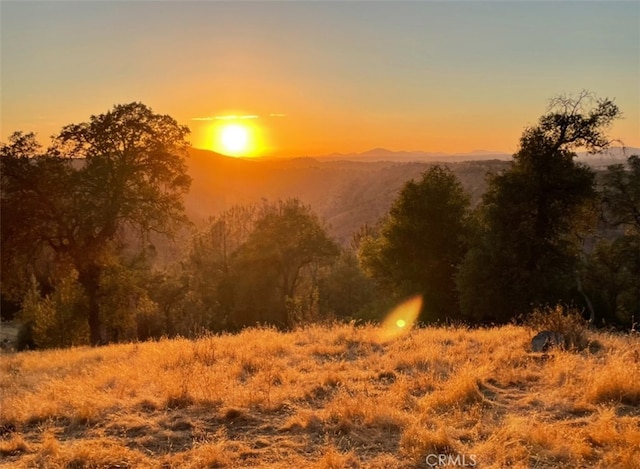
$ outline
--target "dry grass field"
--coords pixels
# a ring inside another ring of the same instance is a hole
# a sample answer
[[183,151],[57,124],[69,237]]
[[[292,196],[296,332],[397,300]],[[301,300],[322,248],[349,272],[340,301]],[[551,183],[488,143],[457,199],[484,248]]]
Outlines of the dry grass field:
[[486,329],[446,328],[415,329],[392,340],[383,340],[380,327],[345,325],[309,326],[285,334],[272,329],[250,329],[236,335],[208,336],[195,341],[177,340],[36,352],[8,353],[1,356],[0,467],[83,468],[183,468],[225,467],[410,468],[439,467],[439,463],[470,467],[531,467],[640,468],[640,338],[592,333],[599,346],[580,352],[555,350],[546,355],[532,353],[527,349],[534,330],[512,326]]

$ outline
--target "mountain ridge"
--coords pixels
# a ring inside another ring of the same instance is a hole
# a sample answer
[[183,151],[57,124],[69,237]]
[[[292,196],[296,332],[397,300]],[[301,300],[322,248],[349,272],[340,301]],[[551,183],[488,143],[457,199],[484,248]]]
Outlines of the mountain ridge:
[[[471,196],[474,203],[478,202],[486,187],[486,175],[506,169],[510,163],[511,156],[489,152],[470,154],[460,154],[458,158],[416,159],[414,152],[395,152],[378,148],[363,153],[370,156],[351,158],[344,154],[331,157],[257,158],[238,158],[200,149],[191,149],[187,163],[189,173],[193,179],[191,191],[185,196],[185,206],[190,217],[198,224],[233,206],[259,202],[264,199],[275,200],[295,197],[311,207],[331,228],[332,233],[342,244],[347,244],[353,233],[364,224],[375,225],[387,212],[402,187],[407,181],[419,178],[431,165],[440,164],[451,169]],[[577,159],[599,170],[609,165],[622,162],[623,150],[618,148],[604,154],[592,156],[579,155]],[[640,149],[626,149],[626,154],[640,153]],[[384,155],[381,159],[370,155]]]

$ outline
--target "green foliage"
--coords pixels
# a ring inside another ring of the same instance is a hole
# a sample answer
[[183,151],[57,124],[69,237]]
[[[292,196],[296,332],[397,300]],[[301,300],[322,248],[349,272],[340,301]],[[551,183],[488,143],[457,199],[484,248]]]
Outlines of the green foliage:
[[596,306],[598,324],[618,324],[631,327],[633,319],[640,317],[640,235],[633,234],[619,237],[614,240],[603,240],[598,243],[593,251],[588,257],[583,273],[585,281],[585,287]]
[[366,277],[359,265],[358,259],[352,250],[343,250],[339,257],[330,267],[326,276],[319,281],[320,302],[323,310],[334,315],[338,318],[347,320],[366,317],[375,297],[375,286],[372,280]]
[[[339,252],[338,246],[327,234],[321,222],[311,210],[296,199],[269,204],[237,206],[210,220],[208,227],[194,238],[189,255],[180,272],[167,279],[164,292],[158,292],[153,296],[160,305],[161,315],[174,317],[176,313],[181,317],[167,321],[181,333],[191,335],[203,328],[214,330],[232,330],[259,323],[290,327],[297,323],[317,319],[321,316],[319,298],[319,283],[321,272]],[[166,305],[169,299],[170,310]]]
[[583,93],[576,98],[564,97],[554,99],[549,113],[541,117],[537,126],[526,129],[522,136],[519,149],[510,168],[502,173],[490,176],[488,190],[484,195],[478,213],[482,229],[457,276],[464,316],[478,320],[508,321],[512,316],[525,313],[537,305],[552,304],[560,300],[570,300],[575,290],[576,271],[579,267],[582,242],[594,215],[593,209],[596,199],[593,173],[589,168],[574,161],[576,148],[586,147],[593,151],[602,149],[608,142],[603,132],[619,114],[617,107],[609,100],[594,101],[589,94]]
[[246,241],[236,252],[234,258],[233,285],[236,290],[235,303],[241,311],[248,313],[254,311],[259,321],[286,327],[293,326],[287,310],[287,302],[299,295],[304,295],[317,287],[317,267],[340,254],[338,246],[327,234],[321,222],[309,207],[303,205],[296,198],[273,205],[255,224],[255,228]]
[[293,297],[287,297],[285,300],[285,307],[288,324],[293,327],[299,325],[319,322],[323,317],[320,311],[319,302],[319,291],[317,286],[313,286],[305,290],[304,294],[299,294]]
[[458,316],[458,306],[454,279],[457,267],[466,253],[471,227],[469,214],[470,200],[453,173],[445,167],[433,166],[425,172],[419,181],[409,181],[402,189],[381,229],[379,238],[365,237],[361,240],[359,255],[365,272],[373,278],[381,288],[397,298],[418,294],[423,295],[424,302],[422,320],[433,320]]
[[615,230],[615,239],[601,239],[587,258],[583,271],[585,286],[597,307],[599,323],[616,323],[630,328],[634,319],[640,317],[640,156],[632,155],[626,160],[626,165],[620,164],[609,166],[603,178],[601,191],[604,219],[607,228]]
[[[87,301],[81,288],[77,281],[77,272],[73,271],[57,279],[54,291],[43,298],[40,293],[38,285],[34,277],[32,277],[29,289],[26,294],[20,316],[20,320],[28,331],[30,341],[38,348],[66,347],[87,344],[89,339],[88,326],[84,318],[83,311],[87,306]],[[25,336],[21,340],[26,341]]]
[[154,337],[159,338],[163,331],[162,324],[158,317],[157,304],[149,297],[149,283],[153,280],[148,260],[143,253],[127,261],[115,258],[103,267],[100,279],[100,305],[107,342],[129,341]]
[[106,340],[103,324],[106,311],[101,311],[100,277],[114,243],[133,230],[143,234],[151,232],[171,233],[185,220],[182,199],[190,184],[184,160],[186,154],[188,129],[168,116],[155,114],[140,102],[116,106],[107,113],[91,117],[89,122],[67,125],[54,139],[54,145],[44,152],[37,143],[33,134],[16,133],[0,149],[2,168],[2,258],[14,263],[23,262],[34,273],[38,262],[45,258],[52,264],[70,263],[78,273],[78,280],[88,298],[86,313],[92,345]]
[[68,191],[73,169],[69,161],[44,151],[37,141],[33,133],[16,132],[9,137],[9,142],[0,144],[1,203],[2,209],[0,211],[1,253],[0,257],[3,275],[1,279],[2,295],[20,302],[29,288],[31,276],[35,276],[39,283],[49,289],[50,285],[49,272],[65,261],[48,245],[52,245],[61,250],[65,248],[64,231],[55,220],[67,221],[71,217],[66,207],[72,203],[73,196]]

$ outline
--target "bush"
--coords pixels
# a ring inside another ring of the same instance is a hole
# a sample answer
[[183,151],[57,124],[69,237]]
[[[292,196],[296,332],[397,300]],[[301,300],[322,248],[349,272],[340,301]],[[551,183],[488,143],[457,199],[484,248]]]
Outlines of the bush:
[[580,311],[574,307],[566,307],[559,304],[554,307],[547,306],[543,308],[537,308],[525,319],[525,325],[537,331],[550,331],[562,334],[565,342],[565,348],[569,350],[585,350],[590,344],[588,337],[588,323],[583,317]]
[[72,271],[57,279],[54,291],[43,297],[40,292],[40,288],[36,280],[32,276],[30,287],[23,301],[19,319],[24,325],[19,334],[17,341],[17,348],[21,350],[29,348],[37,348],[41,349],[57,347],[67,347],[87,344],[89,340],[88,325],[84,318],[83,313],[86,308],[86,297],[77,281],[77,271]]

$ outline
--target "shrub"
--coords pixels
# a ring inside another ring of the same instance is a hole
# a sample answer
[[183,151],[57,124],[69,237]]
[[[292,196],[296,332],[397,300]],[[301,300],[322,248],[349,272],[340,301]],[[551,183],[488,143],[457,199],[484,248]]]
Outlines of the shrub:
[[547,306],[542,308],[537,308],[525,319],[525,325],[537,331],[551,331],[559,333],[563,335],[565,348],[571,350],[585,350],[590,344],[588,337],[588,324],[576,307],[566,307],[562,305],[557,305],[554,307]]

